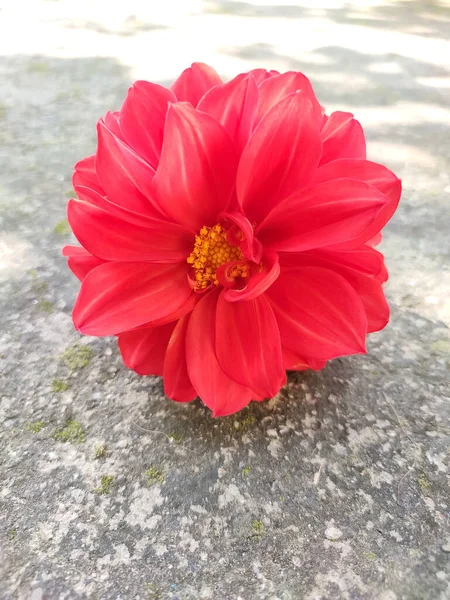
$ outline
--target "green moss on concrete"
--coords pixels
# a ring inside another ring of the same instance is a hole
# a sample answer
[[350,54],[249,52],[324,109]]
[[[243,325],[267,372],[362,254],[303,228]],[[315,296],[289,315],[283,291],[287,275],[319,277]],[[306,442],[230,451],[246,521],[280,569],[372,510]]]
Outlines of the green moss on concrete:
[[70,389],[70,385],[65,381],[60,379],[54,379],[51,384],[51,386],[52,392],[56,393],[60,393],[66,391]]
[[419,477],[418,476],[417,482],[422,492],[425,493],[429,492],[431,488],[431,485],[427,477],[423,472]]
[[17,529],[13,528],[14,529],[11,529],[8,535],[8,539],[9,541],[13,541],[16,538],[17,534]]
[[45,299],[41,299],[37,304],[37,308],[42,312],[46,312],[44,313],[50,314],[52,313],[54,308],[53,303]]
[[32,423],[28,423],[26,427],[26,431],[29,431],[35,433],[39,433],[43,428],[47,426],[47,423],[44,421],[37,421]]
[[56,224],[53,229],[53,232],[58,235],[67,235],[71,232],[71,228],[66,218],[56,223]]
[[246,476],[250,473],[251,469],[251,467],[249,466],[247,466],[242,469],[242,473],[245,477]]
[[257,519],[253,519],[251,523],[251,528],[253,537],[254,536],[260,536],[265,535],[265,532],[264,527],[262,521]]
[[173,441],[178,444],[183,442],[184,438],[184,436],[180,433],[176,432],[172,432],[168,434],[168,436],[169,440]]
[[150,466],[145,472],[146,477],[147,476],[149,485],[153,485],[154,483],[158,483],[160,484],[164,483],[165,477],[165,472],[161,469],[158,468],[154,466]]
[[96,444],[94,447],[94,459],[99,459],[105,457],[106,453],[106,448],[105,444]]
[[71,347],[67,348],[61,357],[63,362],[72,370],[75,370],[86,367],[89,363],[93,355],[92,349],[88,346],[76,344]]
[[81,424],[77,421],[69,418],[66,422],[65,427],[58,431],[54,433],[52,437],[57,441],[65,443],[69,442],[75,445],[77,445],[85,442],[86,438],[85,433]]
[[104,475],[101,477],[100,486],[95,488],[94,487],[94,492],[100,495],[105,495],[110,493],[112,488],[115,477],[111,475]]

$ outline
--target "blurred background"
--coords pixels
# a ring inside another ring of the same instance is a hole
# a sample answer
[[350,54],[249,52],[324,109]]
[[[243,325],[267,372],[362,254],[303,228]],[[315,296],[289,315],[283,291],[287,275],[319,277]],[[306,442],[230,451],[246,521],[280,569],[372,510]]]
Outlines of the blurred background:
[[[43,600],[62,598],[213,600],[449,600],[448,558],[450,550],[449,508],[450,234],[450,4],[443,0],[245,0],[0,0],[0,449],[2,453],[0,501],[0,599]],[[327,113],[339,109],[353,113],[366,131],[368,158],[386,164],[403,180],[404,194],[398,211],[386,228],[382,245],[390,275],[386,290],[393,317],[387,329],[369,337],[369,355],[334,360],[320,373],[290,374],[286,388],[271,402],[255,403],[238,415],[214,421],[198,401],[184,406],[165,400],[159,378],[141,378],[123,367],[114,338],[88,339],[75,333],[70,315],[79,284],[61,257],[61,246],[74,242],[65,215],[66,201],[74,194],[71,181],[73,165],[96,149],[96,121],[108,110],[118,110],[132,81],[141,78],[168,85],[194,60],[209,63],[226,79],[253,68],[302,71],[309,77]]]

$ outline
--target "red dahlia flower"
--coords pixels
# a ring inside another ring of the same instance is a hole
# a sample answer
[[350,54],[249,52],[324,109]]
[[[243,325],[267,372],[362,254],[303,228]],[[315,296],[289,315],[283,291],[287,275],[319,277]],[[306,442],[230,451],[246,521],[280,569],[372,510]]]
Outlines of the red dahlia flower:
[[366,334],[384,328],[390,315],[382,287],[387,278],[382,254],[373,248],[400,201],[401,183],[386,167],[366,160],[365,138],[361,127],[350,113],[336,112],[326,117],[307,78],[302,73],[253,70],[224,83],[212,68],[195,62],[169,89],[140,80],[131,87],[120,111],[108,114],[98,122],[98,152],[76,164],[73,182],[79,199],[69,200],[68,220],[82,247],[65,247],[70,268],[83,283],[72,314],[76,328],[87,336],[117,335],[124,363],[142,375],[163,375],[166,396],[182,403],[199,396],[216,416],[235,413],[251,401],[274,396],[286,380],[285,370],[321,369],[330,358],[365,352]]

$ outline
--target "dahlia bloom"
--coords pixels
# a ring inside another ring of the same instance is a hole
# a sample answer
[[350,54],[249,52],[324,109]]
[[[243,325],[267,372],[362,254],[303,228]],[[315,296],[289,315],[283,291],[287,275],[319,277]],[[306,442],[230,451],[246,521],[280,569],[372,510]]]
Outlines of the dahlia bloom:
[[142,375],[162,375],[166,396],[182,403],[198,397],[218,416],[234,413],[252,401],[273,397],[286,382],[286,370],[320,369],[334,357],[366,352],[365,336],[386,326],[390,314],[381,285],[388,279],[382,254],[373,247],[380,240],[380,232],[397,207],[402,189],[399,179],[386,167],[367,160],[363,129],[350,113],[334,112],[326,116],[308,80],[302,73],[253,70],[224,83],[210,66],[194,62],[169,89],[142,80],[133,84],[119,112],[110,112],[98,122],[97,153],[77,163],[72,181],[78,197],[68,202],[68,220],[81,247],[67,246],[63,251],[73,272],[83,282],[73,311],[74,326],[84,334],[95,336],[116,335],[125,365]]

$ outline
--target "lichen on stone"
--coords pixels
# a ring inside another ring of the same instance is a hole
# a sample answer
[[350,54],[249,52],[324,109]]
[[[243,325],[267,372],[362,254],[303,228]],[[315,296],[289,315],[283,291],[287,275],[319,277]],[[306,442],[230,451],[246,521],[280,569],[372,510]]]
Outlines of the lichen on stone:
[[146,475],[148,479],[148,483],[151,485],[155,483],[159,483],[160,484],[164,483],[165,477],[165,472],[161,469],[158,468],[154,466],[150,466],[145,472],[145,476]]
[[85,433],[81,424],[77,421],[69,418],[66,422],[65,427],[58,431],[54,433],[52,437],[56,440],[64,443],[68,442],[75,445],[79,444],[84,443],[86,438]]
[[250,473],[251,469],[251,467],[247,465],[247,466],[242,469],[242,473],[245,477],[246,476]]
[[53,232],[58,235],[67,235],[71,232],[71,228],[66,218],[56,223],[53,229]]
[[26,427],[26,431],[29,431],[35,433],[39,433],[43,428],[47,426],[47,423],[44,421],[37,421],[32,423],[28,423]]
[[251,523],[251,528],[253,537],[254,536],[260,536],[265,535],[265,532],[264,527],[262,521],[257,519],[253,519]]
[[52,392],[57,393],[63,392],[68,390],[69,388],[70,390],[70,386],[66,381],[59,379],[54,379],[51,384],[51,386]]
[[94,493],[101,495],[105,495],[110,493],[115,477],[111,475],[104,475],[101,477],[100,486],[95,488],[94,489]]
[[104,444],[99,444],[101,443],[94,445],[94,459],[99,459],[104,457],[106,453],[106,445]]
[[89,363],[93,355],[92,349],[88,346],[76,344],[66,349],[62,355],[62,360],[71,370],[75,370],[86,367]]

